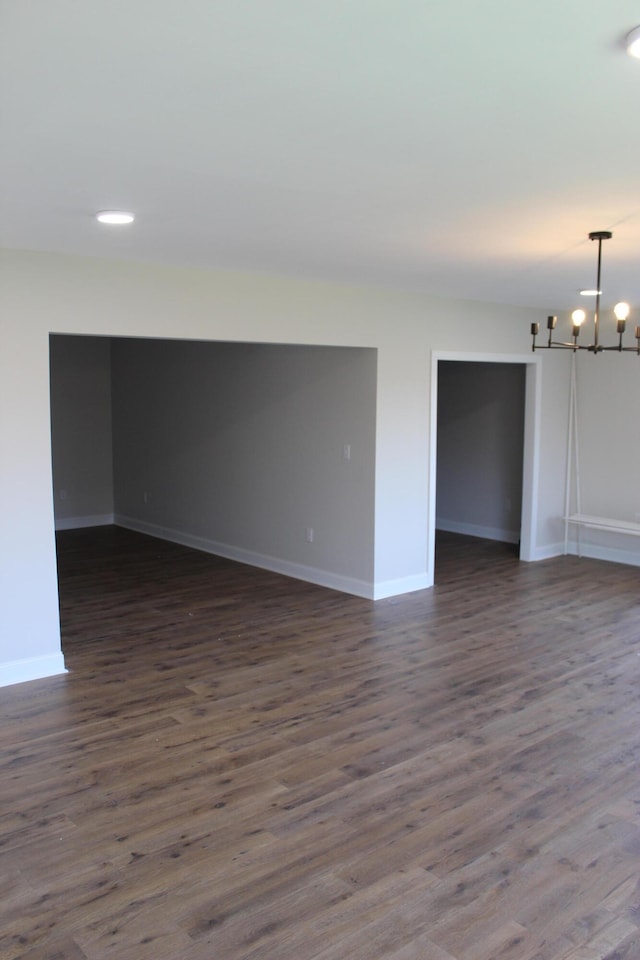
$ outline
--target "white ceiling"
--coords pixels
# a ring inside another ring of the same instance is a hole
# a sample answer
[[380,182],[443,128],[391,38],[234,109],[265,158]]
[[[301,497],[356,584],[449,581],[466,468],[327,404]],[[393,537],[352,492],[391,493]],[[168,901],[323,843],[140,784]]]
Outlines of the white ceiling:
[[[596,246],[585,238],[590,230],[613,229],[603,253],[604,303],[625,296],[640,307],[640,63],[625,55],[623,38],[640,20],[638,0],[277,0],[0,0],[1,232],[2,246],[252,270],[405,287],[451,296],[559,309],[571,306],[578,288],[595,284]],[[101,228],[91,215],[104,207],[135,210],[137,222],[129,228]]]

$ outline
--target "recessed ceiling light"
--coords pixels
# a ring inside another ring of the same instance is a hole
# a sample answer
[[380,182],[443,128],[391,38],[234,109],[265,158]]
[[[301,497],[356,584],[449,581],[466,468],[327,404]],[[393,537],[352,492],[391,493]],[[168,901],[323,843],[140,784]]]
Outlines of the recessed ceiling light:
[[640,58],[640,26],[637,26],[626,35],[626,42],[627,52],[632,56],[636,58]]
[[583,289],[578,292],[582,296],[596,296],[603,292],[596,289]]
[[99,212],[95,215],[98,221],[105,224],[118,225],[128,224],[134,221],[135,217],[131,212],[108,210]]

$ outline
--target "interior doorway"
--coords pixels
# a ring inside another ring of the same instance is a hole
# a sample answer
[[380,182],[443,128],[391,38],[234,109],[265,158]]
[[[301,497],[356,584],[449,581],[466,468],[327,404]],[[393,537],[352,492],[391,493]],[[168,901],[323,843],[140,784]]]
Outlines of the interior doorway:
[[432,361],[432,385],[429,504],[430,527],[428,568],[435,583],[435,547],[436,529],[512,544],[521,560],[533,560],[540,399],[538,358],[534,356],[434,353]]
[[484,363],[464,363],[457,361],[440,361],[439,366],[438,389],[438,430],[436,479],[436,530],[457,533],[514,544],[520,541],[524,429],[525,367],[520,364]]

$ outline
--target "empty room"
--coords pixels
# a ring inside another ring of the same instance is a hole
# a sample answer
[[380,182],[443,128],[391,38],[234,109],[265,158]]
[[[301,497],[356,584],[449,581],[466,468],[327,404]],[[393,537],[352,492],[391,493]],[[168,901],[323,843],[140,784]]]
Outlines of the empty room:
[[639,12],[628,0],[581,5],[494,3],[291,2],[0,0],[2,168],[0,413],[2,520],[0,596],[0,958],[13,960],[638,960],[640,827],[640,451],[633,422],[640,403],[640,215],[635,207]]

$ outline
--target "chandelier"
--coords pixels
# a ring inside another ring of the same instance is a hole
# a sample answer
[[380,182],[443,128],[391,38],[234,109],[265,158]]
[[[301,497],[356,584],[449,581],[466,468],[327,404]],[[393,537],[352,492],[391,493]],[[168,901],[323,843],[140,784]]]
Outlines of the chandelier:
[[578,339],[582,325],[586,318],[586,312],[581,309],[574,310],[571,315],[572,323],[572,341],[566,342],[553,340],[553,335],[557,322],[557,316],[547,317],[548,340],[546,344],[537,344],[536,340],[540,327],[538,322],[531,323],[532,350],[557,348],[576,350],[588,350],[595,355],[604,351],[633,352],[640,356],[640,324],[635,329],[636,346],[622,346],[622,339],[630,309],[629,304],[622,302],[617,303],[613,310],[616,320],[616,332],[618,336],[618,344],[605,346],[600,343],[600,309],[602,242],[612,237],[611,231],[596,231],[589,233],[589,239],[598,243],[597,277],[595,290],[591,291],[580,291],[586,295],[595,294],[594,325],[594,333],[593,342],[589,344],[579,344]]

